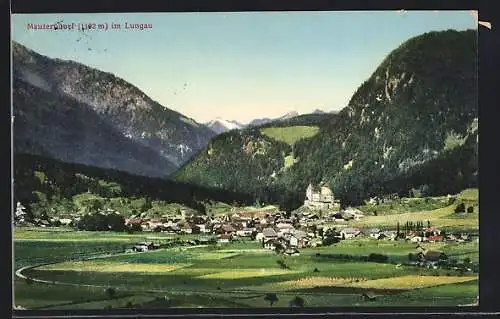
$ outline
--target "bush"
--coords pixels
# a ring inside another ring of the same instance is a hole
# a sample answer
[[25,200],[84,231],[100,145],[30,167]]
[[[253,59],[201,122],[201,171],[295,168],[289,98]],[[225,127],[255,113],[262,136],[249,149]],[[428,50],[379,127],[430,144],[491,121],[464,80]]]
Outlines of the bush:
[[116,295],[116,292],[114,288],[113,288],[110,287],[105,290],[105,294],[107,295],[109,299],[113,299]]
[[368,257],[368,261],[377,262],[387,262],[388,260],[388,256],[386,255],[374,253],[371,253]]
[[473,213],[474,211],[474,207],[473,206],[469,206],[467,209],[467,213]]
[[289,269],[288,265],[286,265],[286,263],[282,260],[277,260],[277,264],[283,269]]
[[317,273],[318,272],[319,272],[318,268],[315,268],[313,272]]
[[455,209],[455,213],[461,213],[465,212],[465,207],[464,203],[461,203],[457,205]]

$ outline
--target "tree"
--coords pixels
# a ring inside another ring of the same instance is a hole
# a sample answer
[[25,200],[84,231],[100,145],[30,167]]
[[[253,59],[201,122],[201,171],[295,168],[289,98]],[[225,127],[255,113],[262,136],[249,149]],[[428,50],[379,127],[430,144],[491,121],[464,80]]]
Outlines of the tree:
[[109,299],[113,299],[116,295],[116,292],[114,288],[110,287],[108,288],[106,288],[105,293]]
[[119,214],[113,213],[106,215],[107,219],[107,222],[109,230],[114,231],[120,232],[125,230],[125,220],[123,216]]
[[279,300],[276,294],[274,293],[267,293],[264,298],[265,301],[269,302],[271,307],[272,307],[273,304]]
[[400,236],[400,225],[398,220],[397,224],[396,237],[397,238],[401,237]]
[[460,204],[456,206],[455,211],[456,215],[458,213],[464,213],[465,211],[465,207],[464,203],[460,203]]
[[339,234],[335,229],[329,229],[325,232],[324,233],[324,238],[322,242],[322,243],[324,246],[328,246],[339,242],[341,240],[338,238]]
[[430,228],[431,226],[431,224],[429,220],[427,220],[427,228]]
[[251,237],[250,235],[251,240],[255,240],[258,233],[255,229],[253,232],[252,230]]
[[319,228],[318,231],[318,233],[319,237],[323,237],[324,236],[324,232],[323,228]]
[[298,296],[297,296],[291,300],[289,304],[291,308],[292,307],[304,307],[304,299]]

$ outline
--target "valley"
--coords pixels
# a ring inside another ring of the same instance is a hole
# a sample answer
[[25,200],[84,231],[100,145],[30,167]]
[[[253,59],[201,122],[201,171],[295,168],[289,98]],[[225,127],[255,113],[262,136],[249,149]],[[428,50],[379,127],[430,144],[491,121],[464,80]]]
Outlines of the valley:
[[12,40],[14,133],[14,198],[13,227],[14,309],[21,310],[216,308],[258,308],[436,306],[463,307],[477,305],[479,292],[479,229],[477,63],[477,32],[450,30],[426,32],[409,39],[393,49],[354,92],[346,106],[339,111],[317,110],[307,113],[289,110],[281,116],[249,113],[245,124],[215,114],[204,122],[188,116],[200,95],[222,98],[244,94],[244,90],[220,94],[191,81],[195,92],[188,97],[168,96],[161,80],[161,97],[170,104],[157,102],[135,85],[113,74],[75,61],[46,56]]
[[[83,231],[68,227],[16,227],[15,234],[16,305],[25,309],[78,309],[190,307],[293,307],[295,297],[306,306],[390,306],[394,303],[404,306],[432,305],[439,306],[454,306],[474,303],[478,292],[478,264],[479,260],[477,211],[468,216],[452,213],[463,200],[478,210],[477,190],[470,189],[456,195],[451,206],[449,197],[417,198],[422,208],[409,213],[393,212],[368,216],[378,205],[366,205],[358,208],[360,212],[356,218],[332,219],[327,211],[310,210],[303,207],[292,215],[298,219],[287,226],[287,220],[276,207],[239,207],[216,205],[209,209],[211,217],[195,222],[196,217],[171,216],[158,219],[143,217],[126,218],[127,224],[133,220],[141,220],[141,227],[133,232]],[[418,232],[407,230],[397,238],[378,234],[396,233],[396,224],[424,220],[441,232],[442,237],[415,241]],[[275,239],[286,238],[295,232],[304,232],[307,242],[281,250]],[[446,255],[446,259],[428,263],[423,254],[422,264],[409,256],[418,252],[437,251]],[[329,229],[344,232],[353,227],[362,231],[353,237],[343,237],[332,244],[328,243]],[[140,242],[150,242],[158,247],[136,252],[128,251]],[[37,299],[38,295],[49,289],[52,293],[49,299]],[[408,200],[404,199],[388,201],[387,205],[397,206]],[[63,292],[68,285],[75,288],[70,296]],[[278,230],[276,237],[266,232],[270,227]],[[467,240],[458,240],[463,234],[467,234]],[[372,256],[381,256],[386,258],[378,261]],[[271,306],[270,296],[277,296]],[[170,225],[180,225],[177,230]],[[194,230],[202,224],[205,228]],[[378,233],[373,231],[373,227],[378,227]]]

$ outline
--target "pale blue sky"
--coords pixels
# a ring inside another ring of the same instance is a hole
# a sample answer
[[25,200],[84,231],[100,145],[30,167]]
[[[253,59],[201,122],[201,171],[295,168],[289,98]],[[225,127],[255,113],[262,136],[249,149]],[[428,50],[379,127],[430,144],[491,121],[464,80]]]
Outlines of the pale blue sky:
[[[134,84],[159,103],[202,122],[218,117],[245,122],[255,118],[278,116],[290,111],[306,113],[318,108],[328,111],[340,109],[345,106],[358,86],[367,79],[388,54],[407,39],[429,31],[452,29],[477,29],[477,23],[468,11],[408,11],[404,13],[393,11],[338,12],[279,12],[213,13],[39,14],[12,15],[12,39],[44,55],[77,61],[114,74]],[[88,31],[89,36],[79,41],[82,31],[27,30],[27,23],[52,23],[62,20],[66,23],[77,22],[114,23],[151,23],[154,28],[146,30],[128,30]]]

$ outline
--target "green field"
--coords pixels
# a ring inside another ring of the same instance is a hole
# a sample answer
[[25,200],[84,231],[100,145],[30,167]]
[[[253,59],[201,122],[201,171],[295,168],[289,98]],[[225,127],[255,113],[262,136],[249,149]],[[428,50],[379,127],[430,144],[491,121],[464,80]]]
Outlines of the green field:
[[463,216],[458,216],[453,212],[457,204],[453,204],[441,208],[414,212],[394,213],[383,214],[375,216],[367,216],[357,221],[350,222],[351,226],[362,227],[383,227],[393,229],[395,229],[398,222],[402,225],[407,222],[413,222],[415,223],[419,221],[425,222],[429,221],[431,225],[445,229],[452,230],[477,230],[479,227],[479,210],[477,206],[473,213],[469,213]]
[[265,135],[274,139],[278,141],[286,143],[292,146],[300,139],[307,138],[311,138],[319,132],[319,127],[313,126],[293,126],[289,127],[273,127],[265,128],[261,129],[261,134]]
[[[370,291],[377,295],[376,303],[382,305],[418,304],[423,305],[436,304],[471,303],[478,293],[477,274],[469,273],[461,274],[455,271],[427,269],[397,264],[407,259],[408,253],[415,252],[415,245],[401,241],[378,241],[370,239],[345,240],[334,246],[302,249],[300,256],[283,256],[262,248],[257,242],[241,242],[214,246],[169,248],[143,253],[117,253],[125,245],[149,237],[144,234],[122,234],[77,232],[71,233],[31,229],[15,231],[15,268],[45,262],[49,264],[25,270],[23,274],[49,283],[30,282],[17,278],[15,282],[15,304],[30,309],[94,309],[132,307],[164,308],[169,307],[266,307],[271,305],[263,298],[268,293],[275,293],[279,299],[272,307],[288,307],[288,302],[296,296],[300,296],[308,306],[329,306],[342,305],[371,306],[374,302],[366,302],[361,297],[361,292]],[[458,260],[468,257],[477,260],[478,243],[425,243],[427,248],[446,252]],[[323,257],[341,254],[364,256],[371,253],[383,253],[389,255],[389,263],[378,263],[354,260],[338,260]],[[115,252],[108,255],[86,261],[82,258],[96,256],[103,250]],[[105,287],[113,286],[117,293],[112,298],[105,293]],[[427,288],[436,298],[429,301],[429,293],[421,294]],[[283,260],[288,269],[281,268],[277,260]],[[82,286],[91,284],[96,287]],[[75,254],[81,259],[75,260]]]

